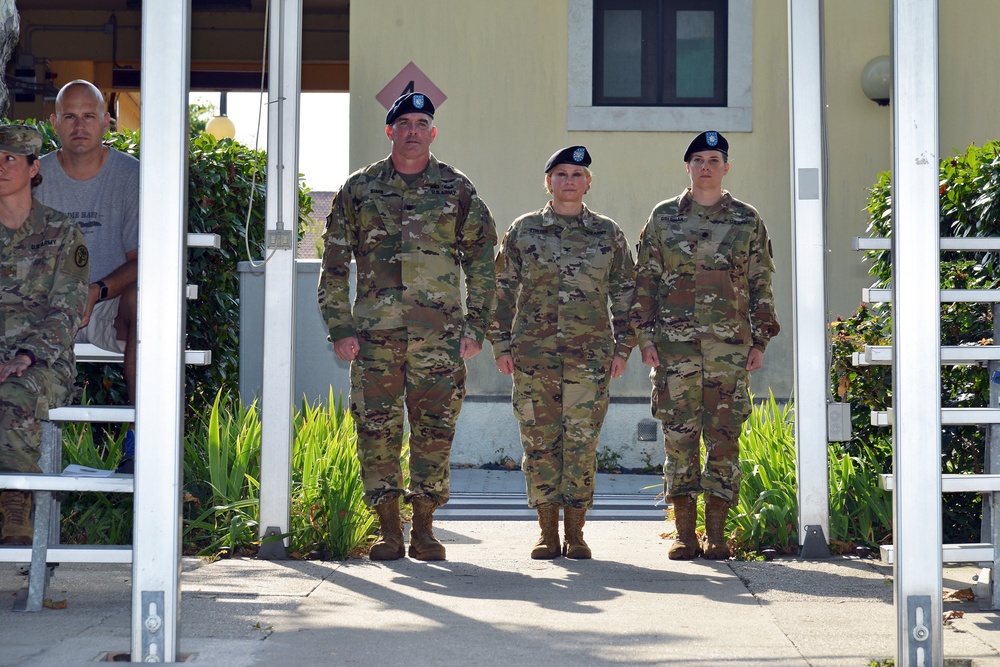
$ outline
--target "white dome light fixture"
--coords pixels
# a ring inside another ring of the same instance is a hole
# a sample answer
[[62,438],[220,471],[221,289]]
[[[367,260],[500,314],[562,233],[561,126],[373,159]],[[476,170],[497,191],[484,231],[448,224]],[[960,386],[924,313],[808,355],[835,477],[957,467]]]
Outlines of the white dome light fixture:
[[236,128],[233,122],[227,115],[227,92],[220,92],[220,105],[219,114],[212,118],[206,125],[205,132],[213,136],[216,140],[220,140],[224,138],[233,139],[235,135]]
[[891,60],[889,56],[879,56],[870,60],[861,71],[861,86],[866,96],[880,106],[888,106],[890,102],[891,79],[892,73]]

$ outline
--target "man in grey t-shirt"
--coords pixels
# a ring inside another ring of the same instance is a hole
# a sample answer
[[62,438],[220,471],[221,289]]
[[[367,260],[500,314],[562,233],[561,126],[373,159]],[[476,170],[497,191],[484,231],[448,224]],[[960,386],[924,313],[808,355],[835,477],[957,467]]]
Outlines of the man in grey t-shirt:
[[[104,349],[124,353],[124,375],[128,388],[130,405],[135,403],[135,371],[138,258],[139,195],[139,162],[131,156],[104,145],[103,138],[110,124],[110,114],[105,111],[103,95],[92,83],[82,80],[75,80],[63,86],[57,96],[51,121],[62,147],[40,159],[43,184],[35,189],[35,196],[41,203],[70,215],[77,221],[86,239],[90,254],[90,279],[87,304],[77,341],[92,343]],[[122,471],[130,471],[134,435],[129,431]]]

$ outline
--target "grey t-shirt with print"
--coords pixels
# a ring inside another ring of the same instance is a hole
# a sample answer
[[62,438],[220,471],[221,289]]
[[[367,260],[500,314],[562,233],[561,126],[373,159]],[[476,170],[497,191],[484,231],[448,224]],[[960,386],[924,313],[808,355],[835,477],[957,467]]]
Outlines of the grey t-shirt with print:
[[75,219],[84,235],[88,246],[90,258],[90,282],[100,280],[126,262],[126,253],[138,249],[139,205],[139,161],[133,157],[112,148],[107,160],[98,174],[91,179],[77,180],[67,175],[59,162],[56,151],[41,157],[40,164],[43,183],[33,190],[33,194],[40,202]]

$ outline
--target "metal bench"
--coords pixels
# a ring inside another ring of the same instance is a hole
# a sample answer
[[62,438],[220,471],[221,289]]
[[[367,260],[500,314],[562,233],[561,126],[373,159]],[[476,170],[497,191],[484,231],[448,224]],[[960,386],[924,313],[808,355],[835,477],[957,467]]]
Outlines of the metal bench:
[[49,421],[44,423],[39,464],[44,473],[12,473],[0,474],[0,489],[14,489],[33,492],[35,515],[32,547],[0,547],[0,562],[30,563],[27,589],[22,588],[14,602],[14,611],[41,611],[43,604],[45,591],[51,572],[49,562],[130,563],[132,559],[132,546],[83,545],[59,546],[59,503],[53,499],[53,491],[89,491],[119,493],[134,493],[134,479],[132,475],[112,474],[108,477],[77,476],[61,474],[62,429],[60,422],[99,422],[128,423],[134,421],[135,411],[133,407],[105,406],[69,406],[50,410]]

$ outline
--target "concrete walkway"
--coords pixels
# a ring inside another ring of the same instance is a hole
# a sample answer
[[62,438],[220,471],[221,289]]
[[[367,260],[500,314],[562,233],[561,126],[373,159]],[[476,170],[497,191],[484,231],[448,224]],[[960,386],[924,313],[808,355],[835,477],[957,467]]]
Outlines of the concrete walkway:
[[[876,561],[841,558],[809,562],[790,558],[766,562],[668,561],[668,523],[651,521],[589,521],[584,531],[596,557],[589,561],[531,561],[527,555],[537,536],[537,526],[529,521],[440,520],[435,529],[448,548],[448,561],[429,563],[407,560],[376,564],[364,559],[342,562],[227,560],[211,563],[185,558],[182,576],[181,652],[189,662],[219,667],[251,665],[472,665],[509,667],[526,664],[554,667],[577,665],[725,665],[773,667],[862,667],[894,655],[895,627],[890,568]],[[50,586],[49,598],[66,601],[66,609],[15,615],[10,606],[24,579],[10,566],[0,569],[0,665],[54,666],[90,664],[106,654],[130,650],[130,566],[61,565]],[[969,602],[944,605],[965,615],[945,625],[945,655],[967,661],[949,664],[1000,667],[1000,615]],[[971,588],[974,568],[948,569],[946,588]]]

